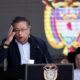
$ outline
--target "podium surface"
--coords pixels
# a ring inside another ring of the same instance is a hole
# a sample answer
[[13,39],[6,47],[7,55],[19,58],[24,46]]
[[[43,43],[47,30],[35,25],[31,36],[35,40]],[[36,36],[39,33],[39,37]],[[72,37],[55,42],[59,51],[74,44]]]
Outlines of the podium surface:
[[[44,75],[44,69],[43,69],[46,64],[27,64],[25,65],[24,65],[17,67],[13,69],[11,69],[7,71],[4,73],[4,78],[5,76],[6,80],[45,80]],[[57,68],[58,66],[57,79],[55,80],[73,80],[73,71],[74,69],[73,64],[56,64]]]
[[[26,65],[26,71],[25,76],[25,80],[45,80],[44,77],[44,72],[43,67],[47,64],[37,64],[33,65]],[[74,70],[73,64],[56,64],[58,68],[58,72],[57,79],[55,80],[73,80],[73,68]]]

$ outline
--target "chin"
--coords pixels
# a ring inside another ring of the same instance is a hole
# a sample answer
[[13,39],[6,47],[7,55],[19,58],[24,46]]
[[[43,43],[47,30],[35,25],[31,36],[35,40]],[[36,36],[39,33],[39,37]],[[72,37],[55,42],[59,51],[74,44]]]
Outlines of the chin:
[[27,42],[24,40],[19,40],[19,42],[23,44]]

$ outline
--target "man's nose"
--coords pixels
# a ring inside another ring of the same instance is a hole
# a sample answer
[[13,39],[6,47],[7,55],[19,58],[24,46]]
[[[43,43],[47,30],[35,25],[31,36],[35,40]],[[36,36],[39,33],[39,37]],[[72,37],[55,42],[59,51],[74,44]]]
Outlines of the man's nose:
[[22,31],[20,30],[19,29],[18,34],[22,34]]

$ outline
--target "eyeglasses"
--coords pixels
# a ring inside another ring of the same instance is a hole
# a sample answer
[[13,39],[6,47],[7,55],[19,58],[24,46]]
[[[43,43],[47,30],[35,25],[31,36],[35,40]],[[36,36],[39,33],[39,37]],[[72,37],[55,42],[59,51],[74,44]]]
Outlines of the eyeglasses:
[[26,31],[27,30],[29,29],[27,28],[28,29],[23,29],[17,30],[19,29],[14,29],[14,32],[18,32],[17,33],[21,31],[22,32]]

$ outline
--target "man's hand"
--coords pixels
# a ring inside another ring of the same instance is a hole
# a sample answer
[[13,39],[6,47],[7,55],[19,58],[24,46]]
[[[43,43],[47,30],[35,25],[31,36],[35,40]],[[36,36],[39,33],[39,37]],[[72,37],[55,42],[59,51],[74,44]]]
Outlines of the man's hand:
[[7,37],[5,42],[4,43],[4,44],[8,44],[9,45],[11,41],[12,41],[14,36],[15,36],[15,32],[13,32],[13,27],[12,25],[9,29]]

